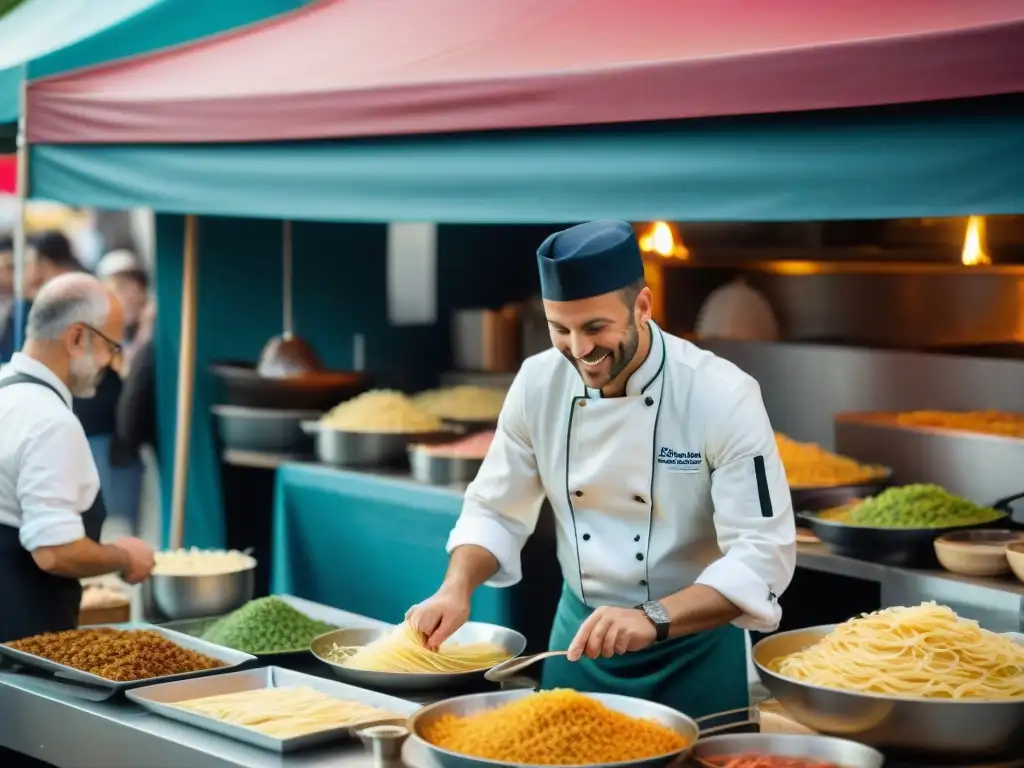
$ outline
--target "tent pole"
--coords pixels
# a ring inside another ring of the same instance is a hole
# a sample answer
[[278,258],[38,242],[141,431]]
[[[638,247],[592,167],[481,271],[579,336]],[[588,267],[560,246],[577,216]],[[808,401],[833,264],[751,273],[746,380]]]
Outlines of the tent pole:
[[29,183],[28,172],[29,150],[26,133],[27,111],[27,82],[23,77],[19,90],[19,113],[16,137],[16,169],[17,213],[15,219],[13,244],[14,290],[14,350],[18,351],[24,341],[23,312],[22,308],[25,301],[25,280],[27,248],[27,208],[26,203],[29,196]]
[[192,420],[195,370],[198,234],[198,222],[195,215],[188,215],[185,220],[179,361],[173,479],[170,533],[170,548],[177,549],[183,545],[191,424]]

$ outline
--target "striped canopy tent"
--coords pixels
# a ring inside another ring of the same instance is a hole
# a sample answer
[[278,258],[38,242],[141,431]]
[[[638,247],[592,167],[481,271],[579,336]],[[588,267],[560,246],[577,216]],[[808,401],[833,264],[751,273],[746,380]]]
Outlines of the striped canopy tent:
[[1014,96],[1024,84],[1024,5],[1018,0],[757,0],[635,0],[502,0],[324,0],[266,24],[159,54],[35,82],[29,93],[29,138],[36,147],[32,173],[34,193],[113,207],[149,204],[170,211],[320,219],[480,221],[570,220],[599,215],[701,219],[793,219],[1010,212],[1022,209],[1020,103]]
[[[312,222],[547,223],[596,218],[765,221],[1006,213],[1024,210],[1024,5],[1018,0],[740,0],[500,0],[321,0],[266,23],[160,53],[31,82],[28,92],[31,194],[110,210],[144,205],[169,215],[158,218],[160,432],[181,437],[195,424],[196,441],[179,443],[176,464],[189,466],[189,544],[224,545],[214,445],[202,386],[191,400],[196,359],[210,361],[267,339],[251,320],[267,307],[204,282],[237,278],[236,250],[247,252],[246,294],[254,294],[253,252],[278,248],[272,222],[250,222],[249,233],[221,217],[204,227],[203,292],[196,302],[197,215],[295,220],[297,233],[340,241],[311,249],[319,258],[302,305],[318,300],[334,262],[323,254],[346,251],[342,236]],[[331,307],[353,304],[369,315],[385,299],[367,287],[377,259],[345,259],[354,293],[333,297]],[[353,333],[328,312],[313,327]],[[206,326],[233,330],[195,337],[197,312]],[[183,515],[184,479],[174,485],[175,515]],[[393,346],[381,317],[377,347]],[[272,274],[263,297],[279,289],[279,273]],[[171,403],[176,380],[187,397]]]

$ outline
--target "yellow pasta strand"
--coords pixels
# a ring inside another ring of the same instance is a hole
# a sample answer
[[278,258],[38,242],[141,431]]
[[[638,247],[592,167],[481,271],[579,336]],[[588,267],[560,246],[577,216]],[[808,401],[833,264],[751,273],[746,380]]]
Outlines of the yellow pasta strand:
[[328,653],[329,659],[347,668],[362,671],[400,673],[453,673],[474,671],[489,668],[510,658],[511,654],[499,645],[488,643],[476,643],[470,644],[446,643],[436,652],[427,649],[420,633],[406,622],[388,634],[364,646],[358,647],[334,646]]
[[977,622],[960,618],[949,608],[932,602],[913,607],[894,607],[863,615],[841,624],[811,647],[769,662],[768,668],[785,677],[828,688],[900,697],[999,700],[1024,698],[1024,648],[1007,637],[981,628]]
[[325,730],[402,717],[362,703],[340,700],[308,687],[254,689],[253,690],[201,698],[175,703],[176,707],[220,721],[252,729],[271,737],[282,739],[293,738]]

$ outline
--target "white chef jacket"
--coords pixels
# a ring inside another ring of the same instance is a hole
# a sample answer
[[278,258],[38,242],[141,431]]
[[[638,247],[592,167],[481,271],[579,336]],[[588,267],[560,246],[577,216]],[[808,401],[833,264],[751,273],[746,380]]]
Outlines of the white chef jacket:
[[93,505],[100,488],[99,476],[83,427],[71,409],[72,397],[66,385],[43,364],[17,352],[9,364],[0,369],[0,381],[14,373],[25,373],[46,382],[56,389],[60,396],[39,384],[23,383],[0,389],[0,524],[18,528],[21,545],[29,552],[44,546],[57,546],[73,542],[86,535],[81,514]]
[[772,631],[782,618],[777,598],[789,585],[796,565],[795,525],[789,488],[757,382],[732,363],[679,338],[665,334],[651,322],[652,345],[647,359],[628,381],[624,398],[602,398],[600,392],[587,390],[573,365],[554,348],[525,360],[509,391],[493,442],[475,480],[468,486],[461,515],[449,538],[447,550],[471,543],[489,550],[500,564],[489,586],[506,587],[522,580],[520,551],[535,527],[545,495],[554,511],[560,567],[570,589],[588,606],[610,605],[630,607],[650,599],[660,599],[695,583],[713,587],[744,612],[734,623],[745,630]]

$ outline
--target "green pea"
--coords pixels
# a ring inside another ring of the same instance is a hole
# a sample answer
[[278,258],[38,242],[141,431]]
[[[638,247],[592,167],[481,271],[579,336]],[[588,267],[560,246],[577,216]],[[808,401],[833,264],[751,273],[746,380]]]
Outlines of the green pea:
[[940,528],[980,524],[999,519],[1003,514],[997,510],[977,505],[970,501],[956,496],[937,485],[920,483],[890,488],[852,508],[846,516],[846,522],[855,525],[891,528]]
[[268,597],[251,601],[231,614],[218,620],[203,633],[202,638],[213,643],[251,654],[263,654],[306,649],[315,637],[337,628],[310,618],[279,598]]

